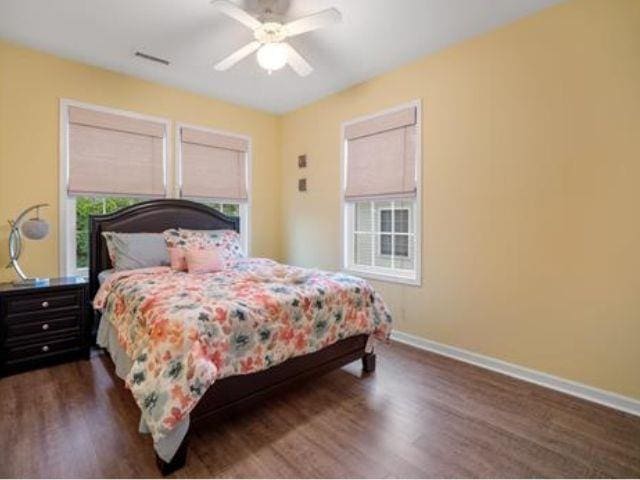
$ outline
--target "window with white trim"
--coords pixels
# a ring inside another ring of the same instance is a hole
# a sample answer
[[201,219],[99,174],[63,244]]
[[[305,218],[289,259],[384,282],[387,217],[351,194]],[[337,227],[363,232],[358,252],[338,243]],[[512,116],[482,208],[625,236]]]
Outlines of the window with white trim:
[[414,284],[420,284],[420,218],[418,201],[420,189],[419,104],[415,103],[382,113],[343,124],[343,269],[368,278]]
[[68,100],[61,100],[60,107],[60,270],[63,275],[88,275],[89,215],[110,213],[139,202],[153,198],[165,198],[171,193],[167,183],[167,136],[169,120]]
[[240,218],[240,236],[244,252],[249,256],[249,217],[250,205],[249,190],[251,141],[249,137],[219,131],[198,126],[178,125],[176,137],[178,143],[177,154],[177,180],[179,197],[203,203],[229,216],[236,216]]
[[[167,183],[168,160],[167,149],[167,136],[170,120],[67,100],[60,101],[60,270],[62,275],[88,275],[89,215],[112,213],[120,209],[149,199],[171,197],[176,191],[180,197],[181,184],[177,175],[172,184]],[[250,163],[248,146],[242,153],[243,169],[232,178],[241,179],[235,187],[245,197],[227,199],[192,196],[184,197],[207,205],[227,215],[240,217],[241,233],[244,249],[248,252],[248,225],[249,203],[247,194]],[[238,136],[246,145],[251,146],[248,138]],[[233,141],[223,146],[235,148],[237,144]],[[181,152],[179,142],[177,150]]]

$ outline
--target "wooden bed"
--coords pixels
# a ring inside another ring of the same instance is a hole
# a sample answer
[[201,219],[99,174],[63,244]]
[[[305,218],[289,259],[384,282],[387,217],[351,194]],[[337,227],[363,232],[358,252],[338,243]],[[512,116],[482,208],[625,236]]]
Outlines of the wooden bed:
[[[367,335],[359,335],[342,340],[319,351],[291,359],[269,369],[255,373],[224,378],[214,383],[205,394],[190,415],[190,425],[219,418],[255,403],[295,382],[320,375],[361,358],[364,372],[375,371],[375,354],[365,352]],[[224,229],[239,231],[239,218],[227,216],[202,204],[184,200],[166,199],[140,203],[111,214],[92,216],[90,220],[90,264],[89,279],[91,299],[99,288],[98,273],[112,267],[102,232],[111,231],[127,233],[160,232],[170,228],[199,229],[203,230]],[[156,456],[157,464],[163,474],[168,474],[180,468],[186,463],[188,433],[171,461],[167,462]],[[95,320],[100,320],[97,311]]]

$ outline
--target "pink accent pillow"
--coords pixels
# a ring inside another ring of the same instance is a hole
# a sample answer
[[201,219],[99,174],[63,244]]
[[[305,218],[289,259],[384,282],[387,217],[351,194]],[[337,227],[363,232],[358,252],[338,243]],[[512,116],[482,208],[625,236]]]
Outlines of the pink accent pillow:
[[211,248],[209,249],[189,249],[184,251],[185,253],[186,261],[189,273],[209,273],[221,271],[224,267],[222,258],[217,248]]
[[206,249],[214,247],[218,248],[221,257],[225,265],[228,266],[234,263],[240,258],[244,257],[241,247],[240,235],[236,232],[231,230],[197,230],[175,229],[168,229],[163,232],[167,248],[197,249]]
[[187,271],[187,263],[185,255],[186,252],[187,251],[181,248],[173,247],[168,249],[169,253],[171,269],[179,271]]

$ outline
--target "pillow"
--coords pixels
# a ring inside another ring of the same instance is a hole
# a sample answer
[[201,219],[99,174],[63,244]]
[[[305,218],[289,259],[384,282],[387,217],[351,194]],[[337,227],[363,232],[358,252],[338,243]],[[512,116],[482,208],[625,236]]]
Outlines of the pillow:
[[107,242],[107,245],[113,268],[118,271],[161,266],[168,266],[170,263],[169,254],[163,234],[159,233],[127,233],[103,232],[103,235]]
[[204,249],[217,248],[224,265],[228,266],[238,259],[243,257],[239,233],[232,230],[199,230],[177,229],[169,229],[164,232],[164,236],[168,248],[191,249]]
[[185,256],[189,274],[209,273],[216,272],[223,270],[224,266],[219,250],[216,247],[208,249],[187,249],[185,252]]
[[112,267],[115,263],[115,252],[112,239],[112,236],[114,232],[102,232],[102,235],[106,242],[107,249],[110,260]]
[[101,285],[107,280],[110,275],[114,273],[115,269],[110,269],[102,271],[98,274],[98,279],[99,285]]
[[173,270],[182,271],[186,271],[187,269],[186,257],[185,256],[186,250],[181,248],[175,247],[168,248],[170,260],[170,265]]

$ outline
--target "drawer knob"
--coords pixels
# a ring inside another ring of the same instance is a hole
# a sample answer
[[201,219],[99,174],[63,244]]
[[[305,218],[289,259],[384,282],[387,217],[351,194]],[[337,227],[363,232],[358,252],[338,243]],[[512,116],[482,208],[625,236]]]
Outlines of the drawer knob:
[[47,301],[43,301],[41,305],[42,305],[43,308],[45,308],[49,307],[49,302]]
[[42,351],[46,353],[47,352],[49,351],[49,346],[46,345],[42,347]]
[[46,330],[45,331],[49,329],[49,324],[46,323],[42,325],[42,330]]

